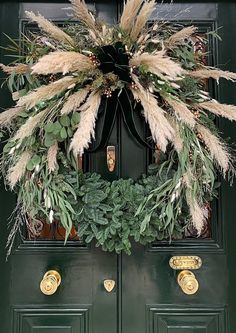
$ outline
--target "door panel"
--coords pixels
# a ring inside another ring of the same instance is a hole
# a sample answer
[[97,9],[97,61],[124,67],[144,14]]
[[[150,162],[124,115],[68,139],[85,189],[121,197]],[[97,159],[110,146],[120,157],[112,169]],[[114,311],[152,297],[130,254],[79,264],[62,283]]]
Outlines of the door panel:
[[[24,250],[18,250],[17,254],[12,257],[11,264],[11,277],[10,302],[12,305],[12,314],[13,332],[22,333],[43,331],[43,333],[54,332],[54,329],[64,332],[77,332],[86,333],[95,331],[98,332],[116,332],[116,318],[117,314],[116,305],[116,294],[115,290],[111,293],[106,292],[102,282],[107,278],[116,280],[116,259],[115,255],[103,253],[95,249],[80,250],[79,248],[75,249],[72,253],[54,253],[44,248],[43,254],[40,250],[34,254],[27,254],[25,247]],[[44,295],[40,290],[39,286],[44,274],[51,269],[57,270],[61,273],[62,281],[55,294],[50,296]],[[101,318],[106,318],[106,320],[101,320]]]
[[[228,231],[234,228],[232,215],[234,209],[232,203],[233,198],[236,194],[235,186],[229,190],[229,185],[223,184],[218,199],[214,204],[211,222],[212,235],[202,239],[193,237],[178,241],[173,241],[171,245],[167,242],[158,242],[146,248],[136,245],[131,256],[123,255],[122,260],[122,322],[123,332],[134,333],[140,332],[155,333],[207,333],[211,332],[226,333],[236,333],[236,325],[231,312],[235,305],[235,298],[236,292],[233,286],[234,268],[228,265],[233,256],[233,240]],[[236,44],[232,45],[229,37],[232,30],[236,31],[235,19],[236,9],[236,4],[223,3],[194,3],[190,0],[186,3],[176,3],[172,5],[158,5],[152,19],[168,18],[177,23],[191,23],[198,26],[201,33],[216,29],[221,26],[220,34],[224,39],[223,44],[210,40],[208,63],[226,69],[236,71],[235,58]],[[169,263],[171,256],[194,255],[200,256],[203,262],[202,267],[194,272],[199,283],[199,291],[193,295],[184,294],[177,282],[178,271],[171,270]],[[214,85],[210,85],[211,94],[227,103],[232,104],[236,102],[234,85],[221,81],[221,89]],[[219,126],[224,132],[226,137],[230,136],[233,143],[236,139],[235,126],[226,121],[220,121]],[[227,243],[230,236],[232,243]],[[231,204],[227,203],[229,199]]]
[[[223,183],[219,199],[214,206],[211,221],[211,235],[198,239],[191,237],[182,241],[156,243],[145,248],[134,243],[132,256],[108,254],[92,246],[88,247],[79,241],[69,241],[65,247],[63,241],[45,240],[19,240],[7,264],[5,261],[5,247],[7,231],[7,219],[14,206],[14,201],[11,194],[5,192],[2,185],[0,195],[1,201],[0,284],[0,318],[1,324],[0,333],[162,333],[236,333],[236,323],[234,319],[236,308],[235,282],[236,278],[235,261],[235,243],[236,225],[234,221],[236,188]],[[203,32],[223,26],[221,33],[224,41],[219,44],[210,43],[211,51],[207,61],[211,64],[227,64],[222,67],[236,72],[236,48],[230,37],[236,32],[236,4],[232,2],[206,3],[194,2],[190,1],[176,1],[175,5],[157,5],[157,9],[152,18],[159,19],[163,18],[175,21],[196,23]],[[141,173],[145,173],[150,159],[150,153],[136,144],[126,129],[120,116],[115,126],[108,144],[115,145],[119,162],[113,175],[109,175],[104,167],[106,160],[105,150],[87,156],[87,169],[97,171],[110,179],[121,177],[137,178]],[[32,10],[61,23],[67,18],[62,8],[67,7],[68,3],[52,3],[35,3],[1,2],[0,7],[0,31],[14,37],[18,36],[19,29],[25,21],[24,10]],[[173,271],[169,265],[169,259],[175,255],[199,255],[203,261],[202,267],[194,272],[200,286],[198,293],[190,296],[183,293],[177,282],[178,271]],[[62,282],[54,296],[46,296],[41,293],[39,286],[45,272],[51,269],[60,270]],[[91,9],[95,7],[100,17],[112,23],[117,17],[117,9],[121,8],[123,1],[104,1],[89,2]],[[215,95],[219,96],[222,102],[236,104],[235,87],[230,83],[222,81],[220,88],[213,85],[209,88]],[[236,142],[235,125],[221,120],[219,126],[232,141]],[[106,278],[116,280],[116,288],[109,294],[102,284]],[[1,107],[10,106],[10,95],[6,90],[1,92]],[[137,123],[139,132],[146,136],[146,128]],[[0,34],[0,45],[7,44],[4,36]]]
[[[1,271],[5,273],[0,275],[0,286],[1,294],[0,307],[1,333],[93,333],[117,333],[118,302],[116,288],[109,294],[104,287],[104,279],[111,279],[117,281],[117,255],[106,253],[92,246],[87,246],[79,240],[70,241],[64,247],[64,241],[54,240],[52,236],[45,240],[29,240],[27,238],[17,241],[8,262],[4,263],[6,253],[4,249],[5,239],[1,238]],[[18,38],[19,30],[25,31],[26,21],[24,14],[24,10],[34,10],[58,22],[63,22],[67,18],[63,9],[67,4],[55,4],[8,3],[0,3],[0,30],[13,38]],[[54,295],[47,296],[40,291],[40,283],[45,273],[50,270],[56,270],[60,272],[63,281]],[[14,197],[5,192],[1,185],[1,200],[6,200],[6,205],[1,205],[1,217],[4,221],[1,226],[1,235],[3,235],[3,228],[7,223],[7,219],[14,207]],[[100,18],[112,17],[116,11],[116,3],[112,6],[104,2],[96,7]],[[10,105],[10,97],[8,92],[5,96],[1,90],[1,107]],[[1,46],[8,42],[1,36]],[[1,62],[8,63],[9,59],[1,57]],[[10,16],[13,24],[8,24]],[[92,1],[89,7],[93,9]]]

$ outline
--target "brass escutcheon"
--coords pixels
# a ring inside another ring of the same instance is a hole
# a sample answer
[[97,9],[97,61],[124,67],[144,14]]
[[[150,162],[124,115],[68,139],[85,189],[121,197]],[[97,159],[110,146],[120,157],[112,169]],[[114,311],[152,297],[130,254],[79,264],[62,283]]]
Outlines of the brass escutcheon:
[[116,160],[116,153],[115,146],[107,146],[107,165],[109,172],[113,172],[115,170]]
[[41,292],[45,295],[53,295],[57,290],[57,289],[61,283],[61,278],[60,274],[56,271],[54,270],[50,270],[44,274],[43,278],[40,284],[40,288]]
[[201,268],[202,264],[202,261],[200,257],[196,256],[174,256],[170,259],[169,263],[171,268],[175,270],[195,270]]
[[110,279],[106,279],[108,280],[104,280],[104,287],[106,290],[106,291],[110,293],[114,288],[115,286],[115,281]]
[[192,295],[196,293],[197,292],[199,288],[199,284],[193,272],[186,270],[179,272],[177,279],[179,285],[184,293],[188,295]]

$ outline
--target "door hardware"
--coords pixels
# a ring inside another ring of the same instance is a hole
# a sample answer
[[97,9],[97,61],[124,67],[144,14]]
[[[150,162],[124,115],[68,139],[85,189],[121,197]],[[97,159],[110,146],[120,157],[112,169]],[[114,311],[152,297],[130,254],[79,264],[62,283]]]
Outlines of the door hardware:
[[171,268],[175,270],[195,270],[201,268],[202,264],[202,260],[200,257],[196,256],[174,256],[170,259],[169,263]]
[[197,292],[199,288],[199,284],[193,272],[187,270],[183,270],[178,274],[177,281],[183,292],[188,295],[192,295],[196,293]]
[[58,288],[61,283],[61,276],[58,272],[54,270],[50,270],[44,274],[43,278],[40,284],[40,288],[41,292],[45,295],[52,295],[56,292]]
[[115,281],[110,279],[106,279],[108,280],[104,280],[104,287],[106,290],[106,291],[110,293],[114,288],[115,286]]
[[107,165],[109,172],[113,172],[115,170],[116,162],[116,153],[115,146],[107,146]]
[[194,273],[190,271],[192,270],[196,270],[201,268],[202,264],[202,260],[200,257],[196,256],[173,256],[169,261],[169,263],[170,267],[174,270],[180,270],[182,271],[178,274],[177,281],[183,292],[188,295],[192,295],[196,293],[197,292],[199,288],[199,284],[196,278]]

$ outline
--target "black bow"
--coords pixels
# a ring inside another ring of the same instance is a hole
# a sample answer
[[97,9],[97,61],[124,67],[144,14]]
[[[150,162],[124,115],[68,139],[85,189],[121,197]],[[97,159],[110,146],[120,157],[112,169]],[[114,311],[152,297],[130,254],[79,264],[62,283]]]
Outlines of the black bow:
[[[130,133],[138,143],[148,148],[154,149],[140,135],[137,130],[134,119],[134,99],[126,88],[124,88],[120,91],[117,90],[113,92],[111,97],[107,98],[103,112],[104,112],[104,117],[101,134],[101,139],[97,146],[88,152],[94,152],[104,148],[108,141],[115,123],[116,117],[119,111],[122,115],[125,123]],[[111,72],[117,75],[122,82],[126,85],[130,85],[132,81],[130,74],[129,61],[129,56],[126,52],[125,47],[122,43],[118,42],[114,45],[109,45],[99,48],[96,56],[100,63],[98,67],[104,74],[111,73]]]

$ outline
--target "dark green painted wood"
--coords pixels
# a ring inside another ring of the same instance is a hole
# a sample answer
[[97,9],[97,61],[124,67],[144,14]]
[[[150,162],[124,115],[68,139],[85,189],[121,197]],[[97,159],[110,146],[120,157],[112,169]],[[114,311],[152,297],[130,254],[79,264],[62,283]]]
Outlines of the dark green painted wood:
[[[92,332],[101,333],[116,333],[118,313],[116,289],[110,294],[104,289],[103,281],[110,278],[118,281],[117,274],[117,260],[115,254],[107,254],[92,247],[86,248],[79,241],[77,245],[71,243],[65,248],[61,242],[27,242],[17,245],[10,258],[8,263],[5,263],[6,226],[8,217],[14,206],[13,196],[5,192],[1,185],[1,222],[0,290],[0,333],[72,333],[88,333]],[[18,37],[19,29],[19,3],[0,3],[0,31],[14,37]],[[61,274],[63,282],[54,296],[44,296],[38,287],[45,272],[51,269],[57,269]],[[115,2],[113,6],[104,1],[97,8],[101,17],[112,16],[117,12]],[[10,95],[1,89],[0,95],[2,108],[10,105]],[[1,45],[6,44],[6,39],[1,35]],[[3,59],[1,53],[1,62],[7,63],[7,59]]]
[[[212,222],[215,231],[212,240],[201,240],[175,242],[171,245],[165,244],[157,244],[153,247],[147,249],[137,245],[132,256],[123,255],[122,262],[122,314],[122,332],[135,333],[147,332],[152,333],[236,333],[236,322],[234,316],[236,308],[236,289],[234,284],[236,272],[234,263],[236,258],[235,251],[235,208],[234,201],[236,197],[236,186],[231,187],[227,184],[223,183],[217,208],[213,217]],[[223,1],[216,4],[215,10],[207,11],[210,7],[202,1],[182,1],[191,7],[191,3],[198,4],[194,8],[194,12],[190,9],[188,21],[193,17],[195,23],[201,22],[204,15],[211,15],[206,17],[206,24],[212,23],[217,27],[223,26],[221,32],[224,41],[212,47],[214,64],[222,68],[234,71],[236,70],[236,45],[233,41],[232,37],[236,31],[235,17],[236,13],[236,4]],[[168,262],[171,255],[200,255],[203,260],[203,267],[195,273],[200,285],[200,290],[196,295],[190,296],[185,295],[179,287],[176,280],[177,275],[169,266]],[[236,89],[234,84],[222,81],[220,90],[212,89],[214,93],[219,95],[221,101],[230,104],[236,103]],[[231,143],[236,142],[235,125],[227,121],[220,121],[220,127],[224,132],[225,137],[231,137]],[[204,4],[206,8],[206,14],[201,12]],[[171,16],[171,8],[168,15]]]
[[[134,250],[132,256],[107,254],[93,247],[88,248],[81,244],[70,243],[65,248],[61,242],[22,242],[16,248],[8,263],[5,263],[5,250],[7,218],[14,206],[14,200],[11,194],[5,192],[2,185],[0,192],[1,206],[0,214],[1,219],[0,232],[1,236],[0,249],[0,333],[153,333],[236,333],[236,323],[234,316],[236,309],[236,279],[235,258],[236,248],[235,241],[236,225],[234,221],[235,211],[236,186],[231,187],[223,183],[218,208],[213,218],[214,230],[213,239],[205,241],[197,240],[180,242],[155,244],[151,247],[145,248],[134,244]],[[174,1],[178,3],[197,4],[194,8],[194,19],[203,25],[223,26],[223,42],[214,48],[214,54],[212,58],[216,64],[225,64],[223,68],[236,71],[236,45],[232,39],[236,31],[236,4],[232,1],[190,1]],[[136,178],[145,171],[150,157],[146,150],[132,141],[121,119],[118,119],[109,142],[117,147],[118,162],[116,172],[109,178],[126,177]],[[196,274],[200,284],[199,293],[193,296],[185,296],[178,286],[176,280],[176,273],[171,270],[168,263],[171,255],[190,254],[200,255],[203,260],[203,266]],[[0,32],[5,32],[12,36],[17,36],[19,24],[19,1],[0,2]],[[62,277],[62,284],[54,296],[43,296],[39,290],[39,284],[44,272],[52,268],[60,270]],[[109,18],[111,24],[117,17],[123,1],[96,0],[95,4],[101,17]],[[88,169],[98,171],[107,177],[105,150],[89,156]],[[232,83],[222,82],[219,95],[222,102],[236,103],[236,90]],[[221,120],[220,125],[226,136],[231,136],[232,142],[236,142],[235,124]],[[110,295],[103,289],[103,280],[108,278],[116,280],[116,289]],[[5,91],[0,91],[1,107],[10,106],[10,95]],[[0,45],[6,44],[6,39],[0,34]],[[145,135],[145,128],[138,122],[139,130]],[[49,1],[40,1],[39,7]],[[50,3],[65,2],[57,0]],[[55,6],[53,15],[57,15]],[[31,1],[24,1],[29,6]]]
[[[1,239],[0,244],[0,291],[1,295],[0,308],[0,319],[1,325],[0,332],[10,332],[9,327],[11,321],[10,312],[10,295],[11,273],[11,265],[5,261],[6,256],[5,247],[8,232],[7,227],[9,212],[11,212],[14,207],[14,200],[13,196],[8,193],[4,192],[4,187],[1,180],[0,195],[0,213],[1,217],[0,230]],[[0,45],[3,45],[7,42],[2,33],[4,31],[8,34],[17,37],[18,23],[17,15],[18,11],[18,4],[0,4]],[[1,108],[5,108],[11,105],[10,99],[10,95],[7,90],[8,89],[3,89],[0,94],[1,104]],[[0,51],[1,61],[4,53],[1,49]],[[9,12],[12,13],[11,20],[9,23]],[[2,76],[0,73],[0,79]]]

